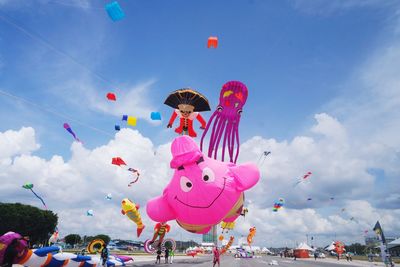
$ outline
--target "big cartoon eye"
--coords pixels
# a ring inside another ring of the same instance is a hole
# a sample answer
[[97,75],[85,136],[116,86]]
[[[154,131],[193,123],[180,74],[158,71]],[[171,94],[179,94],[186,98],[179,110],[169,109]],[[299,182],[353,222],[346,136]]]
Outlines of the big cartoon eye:
[[214,182],[215,178],[215,174],[214,173],[210,168],[207,167],[203,169],[202,173],[202,177],[203,181],[207,183]]
[[217,109],[217,111],[221,112],[223,109],[223,107],[222,106],[218,106]]
[[192,183],[187,177],[183,176],[181,176],[180,182],[180,186],[182,190],[182,191],[187,192],[188,192],[193,188],[193,184]]
[[241,115],[242,111],[242,109],[238,109],[240,110],[237,110],[237,114]]

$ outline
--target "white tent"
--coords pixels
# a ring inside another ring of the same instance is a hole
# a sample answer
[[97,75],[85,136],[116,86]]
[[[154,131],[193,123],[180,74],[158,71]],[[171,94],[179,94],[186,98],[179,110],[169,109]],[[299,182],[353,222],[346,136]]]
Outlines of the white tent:
[[301,249],[310,251],[314,251],[316,249],[311,248],[310,246],[305,243],[300,243],[298,247],[295,249]]
[[261,251],[262,253],[271,254],[271,251],[265,247],[263,247]]
[[396,239],[393,241],[389,243],[388,244],[388,248],[391,248],[396,247],[400,245],[400,238]]
[[335,246],[333,241],[330,245],[325,248],[325,250],[330,251],[335,250]]

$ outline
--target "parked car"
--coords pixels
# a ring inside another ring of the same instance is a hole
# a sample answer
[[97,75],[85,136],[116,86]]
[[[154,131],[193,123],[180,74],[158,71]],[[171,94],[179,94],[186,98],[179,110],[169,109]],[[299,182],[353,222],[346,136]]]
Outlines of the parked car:
[[324,253],[320,252],[318,254],[318,258],[326,258],[326,255]]

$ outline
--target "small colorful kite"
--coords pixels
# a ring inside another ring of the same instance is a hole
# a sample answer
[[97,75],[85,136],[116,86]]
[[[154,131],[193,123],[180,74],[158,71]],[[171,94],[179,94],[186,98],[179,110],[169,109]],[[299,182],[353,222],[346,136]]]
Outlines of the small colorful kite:
[[112,101],[116,101],[116,95],[114,93],[109,92],[106,96],[108,100]]
[[128,116],[127,121],[127,125],[132,126],[136,126],[137,122],[137,118],[132,116]]
[[132,116],[124,115],[122,117],[122,121],[126,121],[127,123],[127,125],[134,126],[136,126],[137,120],[137,118]]
[[284,206],[285,200],[283,198],[279,198],[279,200],[278,201],[274,203],[273,210],[275,212],[276,212]]
[[139,205],[138,205],[134,203],[130,200],[126,198],[122,200],[121,205],[122,208],[121,211],[122,214],[127,216],[129,219],[137,224],[137,237],[141,237],[140,236],[145,226],[142,221],[141,216],[138,210],[139,210]]
[[229,230],[233,230],[235,226],[235,222],[234,221],[232,222],[226,222],[222,221],[221,224],[222,232],[223,234],[225,230],[227,234]]
[[106,5],[105,8],[109,16],[114,22],[122,19],[126,16],[125,15],[121,7],[117,1],[114,1]]
[[207,47],[208,48],[212,48],[210,47],[217,48],[218,46],[218,37],[211,36],[208,38]]
[[123,159],[119,157],[114,157],[116,158],[112,158],[112,164],[115,165],[122,167],[120,166],[122,165],[126,165],[126,164]]
[[73,137],[77,142],[81,142],[74,132],[73,132],[71,127],[70,127],[68,123],[64,123],[63,125],[64,129],[68,131]]
[[308,179],[312,174],[312,172],[308,172],[304,175],[303,176],[303,177],[299,179],[298,180],[295,184],[294,187],[298,186],[297,185],[306,181],[308,181]]
[[249,233],[247,237],[247,242],[250,247],[253,242],[253,239],[256,233],[256,227],[253,227],[249,229]]
[[158,112],[151,112],[151,116],[150,114],[151,120],[161,120],[161,114]]
[[[137,182],[140,176],[140,174],[138,170],[130,167],[127,167],[123,169],[125,169],[130,172],[134,174],[135,178],[133,181],[128,184],[129,187],[133,184]],[[112,164],[120,167],[124,166],[128,166],[127,165],[122,158],[118,157],[114,157],[116,158],[112,158]]]
[[231,236],[228,242],[221,250],[221,255],[225,253],[226,253],[226,250],[227,252],[233,243],[234,241],[234,236]]
[[271,155],[271,152],[269,151],[264,151],[261,155],[258,161],[258,165],[262,165],[264,162],[266,158],[270,153]]
[[47,206],[42,198],[33,191],[33,189],[34,185],[31,183],[27,183],[22,186],[24,189],[31,190],[31,191],[42,203],[46,210],[48,209]]

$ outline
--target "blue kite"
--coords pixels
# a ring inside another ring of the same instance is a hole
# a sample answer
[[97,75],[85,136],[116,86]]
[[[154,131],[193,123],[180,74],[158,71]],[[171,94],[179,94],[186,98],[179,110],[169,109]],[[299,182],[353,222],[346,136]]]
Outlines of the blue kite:
[[126,16],[125,15],[121,7],[117,1],[114,1],[106,5],[105,8],[109,16],[114,22],[122,19]]

